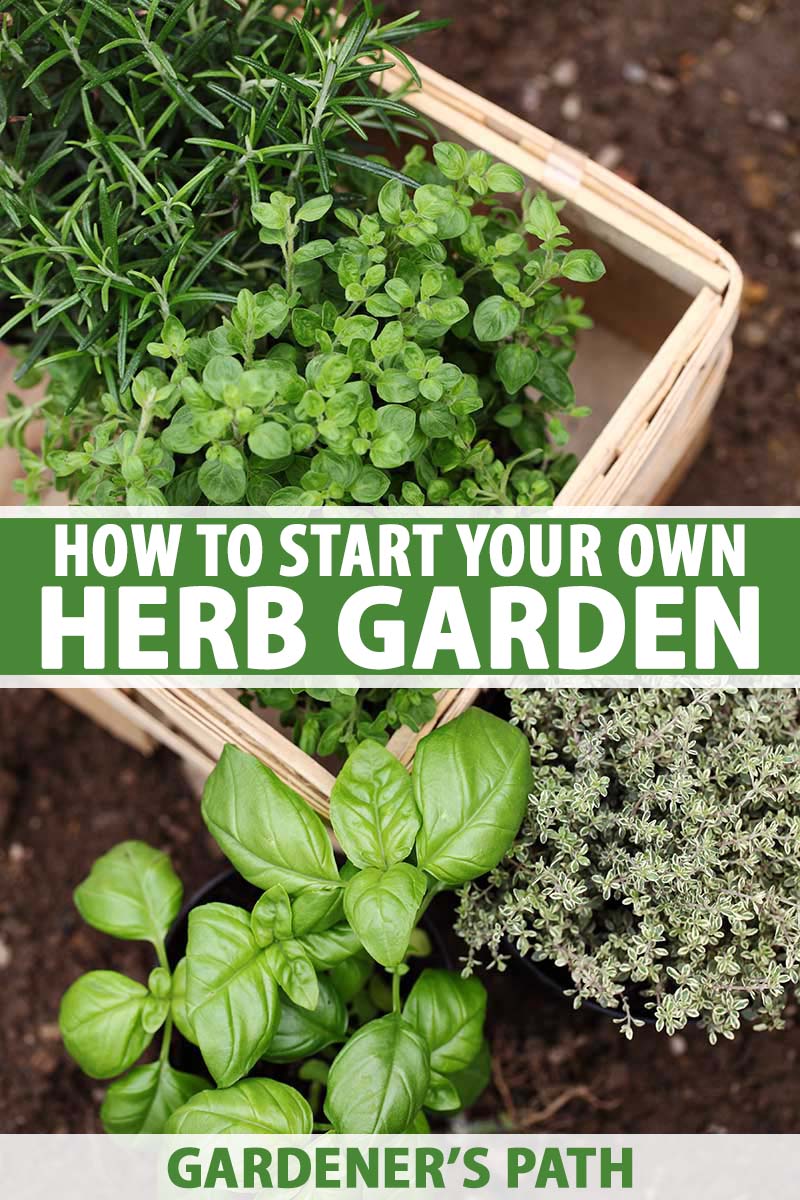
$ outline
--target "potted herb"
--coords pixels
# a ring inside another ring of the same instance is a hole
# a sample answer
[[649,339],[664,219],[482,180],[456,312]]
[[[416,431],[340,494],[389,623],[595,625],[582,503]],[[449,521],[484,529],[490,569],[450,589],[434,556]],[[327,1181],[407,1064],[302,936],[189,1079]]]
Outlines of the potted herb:
[[485,955],[502,967],[509,942],[524,958],[566,969],[576,1006],[588,1000],[617,1011],[622,1030],[631,1037],[640,1007],[669,1035],[696,1019],[712,1040],[733,1037],[744,1018],[767,1030],[783,1027],[784,1012],[800,981],[800,708],[797,689],[728,689],[562,689],[510,692],[513,716],[530,741],[534,780],[525,821],[509,853],[487,880],[470,883],[461,895],[458,930],[468,943],[471,967]]
[[[108,1131],[307,1133],[314,1126],[346,1133],[398,1133],[426,1127],[425,1112],[451,1112],[472,1100],[486,1080],[486,1052],[483,1040],[485,993],[480,983],[441,969],[424,969],[404,996],[409,954],[416,948],[418,922],[437,893],[463,884],[494,868],[511,844],[525,809],[531,776],[526,740],[518,729],[475,709],[423,739],[410,776],[386,749],[369,740],[351,755],[330,797],[333,829],[348,861],[339,869],[325,825],[296,795],[253,757],[228,746],[204,790],[203,813],[207,826],[236,869],[260,893],[252,911],[222,902],[203,905],[190,912],[186,957],[170,972],[164,938],[180,907],[182,888],[165,856],[141,843],[125,843],[100,859],[76,893],[76,904],[85,920],[108,934],[152,942],[158,962],[145,985],[113,972],[91,972],[74,983],[62,1000],[60,1023],[66,1048],[93,1078],[114,1078],[100,1113]],[[210,1079],[174,1070],[169,1061],[172,1025],[199,1047]],[[390,979],[388,1013],[375,1016],[363,993],[377,964]],[[297,1064],[294,1079],[308,1096],[282,1079],[251,1074],[263,1060]],[[163,1039],[158,1062],[133,1066],[159,1030]]]
[[415,733],[435,717],[437,709],[436,689],[384,688],[269,688],[243,692],[241,699],[249,707],[257,705],[277,712],[281,724],[300,748],[310,755],[344,757],[362,742],[369,739],[385,745],[396,731],[405,727]]
[[[398,61],[411,66],[401,47],[419,33],[438,26],[407,15],[389,23],[375,18],[372,3],[356,0],[343,22],[328,4],[307,3],[298,10],[271,0],[240,6],[217,0],[198,5],[157,0],[142,8],[101,1],[90,6],[58,0],[17,0],[0,25],[0,90],[4,99],[0,121],[0,337],[22,338],[27,347],[18,377],[34,364],[58,370],[56,389],[72,398],[126,393],[165,317],[171,313],[194,325],[216,304],[231,304],[239,288],[260,278],[263,249],[248,208],[263,192],[282,185],[298,197],[329,189],[339,170],[390,173],[351,149],[377,130],[396,138],[396,123],[417,125],[415,114],[401,99],[377,94],[367,84]],[[72,430],[82,423],[77,415],[65,424]]]

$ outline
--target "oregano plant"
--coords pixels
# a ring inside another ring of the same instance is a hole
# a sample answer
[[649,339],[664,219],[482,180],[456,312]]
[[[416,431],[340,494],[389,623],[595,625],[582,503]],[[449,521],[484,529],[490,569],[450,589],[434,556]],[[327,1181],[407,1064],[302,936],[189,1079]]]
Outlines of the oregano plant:
[[346,756],[362,742],[369,739],[385,744],[396,730],[406,727],[416,733],[436,715],[436,689],[404,688],[293,688],[255,689],[243,693],[242,700],[248,707],[254,703],[278,711],[280,723],[289,730],[294,741],[309,754]]
[[[520,731],[481,710],[472,710],[422,739],[411,774],[375,740],[356,748],[336,780],[330,800],[332,826],[346,859],[337,861],[327,827],[302,799],[256,759],[229,745],[207,783],[201,808],[208,829],[239,874],[261,892],[251,911],[227,903],[209,902],[189,912],[186,956],[169,969],[162,939],[180,904],[181,888],[164,855],[139,843],[127,843],[104,856],[75,894],[79,910],[91,925],[118,936],[151,940],[159,962],[146,986],[113,972],[91,972],[74,983],[62,1000],[61,1028],[68,1051],[93,1078],[120,1076],[109,1089],[100,1114],[107,1130],[183,1133],[305,1133],[317,1128],[346,1133],[399,1133],[425,1130],[429,1113],[450,1113],[473,1102],[488,1080],[488,1052],[484,1037],[486,994],[480,982],[438,967],[424,968],[408,987],[411,959],[430,950],[420,922],[435,895],[490,872],[506,854],[524,813],[531,780],[527,741]],[[201,1053],[209,1080],[175,1071],[168,1062],[173,1024]],[[133,1066],[159,1029],[162,1039],[159,1063]]]
[[[273,191],[251,206],[271,281],[261,290],[243,289],[220,324],[197,337],[173,314],[147,349],[155,362],[134,375],[130,388],[65,402],[68,388],[30,411],[17,406],[6,423],[6,435],[21,443],[23,426],[36,414],[48,424],[40,456],[25,452],[34,492],[49,470],[80,504],[164,505],[169,504],[549,504],[574,466],[562,418],[581,414],[567,369],[574,355],[574,332],[588,324],[580,300],[563,294],[559,281],[593,282],[603,276],[604,266],[594,251],[573,249],[557,208],[543,193],[527,194],[519,171],[445,142],[434,147],[434,163],[416,146],[403,167],[410,185],[391,178],[371,201],[340,204],[331,194],[298,201],[289,192]],[[511,192],[522,193],[521,204],[508,205]]]

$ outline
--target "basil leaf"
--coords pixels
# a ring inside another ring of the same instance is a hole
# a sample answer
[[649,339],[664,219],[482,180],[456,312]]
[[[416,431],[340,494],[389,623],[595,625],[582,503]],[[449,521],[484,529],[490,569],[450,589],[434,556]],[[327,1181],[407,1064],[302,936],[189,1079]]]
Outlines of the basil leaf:
[[330,979],[337,992],[345,1004],[349,1004],[353,999],[364,987],[374,972],[375,966],[373,961],[365,951],[360,950],[357,954],[334,967],[330,973]]
[[219,1087],[228,1087],[250,1071],[266,1050],[279,1018],[278,988],[263,959],[263,952],[252,933],[249,913],[228,904],[212,903],[196,909],[190,914],[187,953],[187,1017],[210,1073]]
[[358,746],[343,766],[332,788],[330,800],[331,822],[336,836],[349,859],[359,867],[388,867],[407,858],[411,852],[420,824],[409,773],[393,754],[371,738]]
[[404,1018],[424,1035],[431,1051],[431,1070],[442,1076],[449,1076],[468,1067],[479,1052],[482,1041],[487,999],[485,987],[475,978],[466,979],[450,971],[429,968],[424,970],[410,992],[403,1011]]
[[117,972],[101,970],[89,972],[74,982],[62,998],[59,1015],[59,1026],[66,1049],[86,1074],[95,1079],[109,1078],[122,1074],[132,1066],[150,1043],[152,1035],[147,1033],[142,1024],[142,1012],[149,993],[143,985]]
[[198,1093],[172,1115],[167,1123],[166,1132],[173,1135],[195,1135],[210,1134],[219,1136],[233,1134],[303,1135],[312,1133],[314,1120],[312,1110],[302,1095],[290,1086],[273,1080],[257,1078],[245,1080],[223,1090],[209,1090]]
[[292,936],[301,937],[311,932],[322,932],[343,921],[343,888],[332,892],[308,889],[293,897],[291,904],[292,922]]
[[177,1071],[165,1062],[154,1062],[136,1068],[110,1086],[101,1107],[100,1114],[105,1132],[111,1134],[161,1134],[173,1112],[184,1104],[195,1094],[208,1087],[208,1081],[201,1077]]
[[263,955],[265,965],[279,986],[295,1004],[310,1011],[316,1009],[319,998],[319,988],[315,969],[307,952],[301,942],[296,940],[275,942],[266,948]]
[[430,1084],[424,1100],[424,1105],[427,1109],[438,1112],[455,1112],[461,1108],[461,1101],[458,1091],[452,1082],[439,1073],[432,1071]]
[[276,885],[260,897],[251,913],[251,928],[258,944],[263,947],[271,945],[274,941],[288,939],[292,937],[292,910],[288,894],[282,886]]
[[491,1053],[488,1041],[484,1039],[476,1056],[467,1068],[450,1076],[450,1081],[458,1091],[462,1108],[469,1108],[477,1101],[488,1086],[491,1078]]
[[391,1014],[363,1026],[339,1053],[331,1066],[324,1109],[336,1132],[343,1134],[395,1134],[405,1132],[414,1121],[423,1104],[430,1080],[430,1053],[425,1039],[399,1015]]
[[187,964],[185,956],[176,966],[172,977],[171,1012],[175,1026],[183,1037],[192,1044],[197,1045],[197,1038],[189,1020],[186,1008],[186,994]]
[[228,744],[206,783],[202,801],[202,813],[207,826],[225,854],[244,878],[265,890],[277,884],[282,885],[291,897],[309,886],[327,885],[332,890],[339,878],[331,843],[322,821],[302,799],[254,757]]
[[398,863],[384,871],[373,867],[362,870],[348,882],[344,898],[345,913],[350,924],[364,947],[375,960],[385,967],[395,967],[404,960],[420,907],[426,892],[426,880],[423,872],[408,863]]
[[348,1020],[344,1001],[331,980],[322,975],[319,980],[319,992],[317,1006],[312,1010],[299,1006],[283,994],[280,999],[280,1020],[264,1057],[265,1061],[277,1063],[294,1062],[314,1055],[329,1046],[345,1039]]
[[430,1124],[424,1110],[420,1110],[417,1114],[414,1120],[405,1133],[409,1135],[420,1134],[424,1135],[430,1133]]
[[358,953],[362,948],[359,939],[347,923],[343,922],[322,932],[311,932],[298,939],[314,966],[318,970],[329,970]]
[[182,885],[165,854],[140,841],[127,841],[118,845],[95,862],[88,877],[79,885],[74,894],[75,904],[82,918],[89,924],[107,934],[128,940],[145,940],[159,945],[179,911],[183,894]]
[[148,1034],[155,1034],[164,1024],[170,1012],[170,1002],[168,998],[160,997],[150,994],[146,999],[143,1006],[141,1017],[142,1026]]
[[421,739],[415,758],[412,777],[417,805],[422,816],[422,826],[416,845],[418,866],[446,885],[460,885],[492,870],[509,849],[525,815],[532,784],[532,772],[528,742],[521,730],[486,712],[472,707],[466,713]]

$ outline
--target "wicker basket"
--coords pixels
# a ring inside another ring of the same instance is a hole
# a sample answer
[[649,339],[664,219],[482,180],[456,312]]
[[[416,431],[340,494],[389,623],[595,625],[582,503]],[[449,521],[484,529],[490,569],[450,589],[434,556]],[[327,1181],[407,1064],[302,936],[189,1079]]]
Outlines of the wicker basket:
[[[625,181],[539,130],[418,63],[424,89],[408,98],[434,124],[442,137],[480,148],[521,170],[529,181],[568,201],[565,216],[578,244],[595,247],[607,263],[607,275],[587,291],[587,307],[597,326],[579,346],[574,375],[580,403],[590,405],[594,415],[582,422],[572,438],[581,463],[555,503],[559,505],[648,505],[665,501],[703,444],[731,354],[731,334],[737,318],[742,281],[736,262],[717,243]],[[325,813],[333,775],[223,689],[105,689],[62,690],[60,694],[144,752],[163,742],[202,772],[207,771],[227,740],[255,753],[289,780],[320,811]],[[454,716],[474,700],[475,690],[441,692],[435,724]],[[395,735],[390,744],[403,762],[410,762],[419,737],[406,730]],[[397,87],[406,81],[399,67],[381,78],[382,86]],[[4,503],[11,501],[7,487],[0,490]]]
[[[326,818],[329,814],[328,800],[335,777],[327,767],[292,743],[286,735],[244,706],[226,689],[52,689],[56,694],[142,753],[151,754],[160,743],[170,748],[182,758],[195,778],[205,779],[226,743],[233,743],[264,761]],[[456,717],[473,703],[481,689],[451,689],[438,692],[436,715],[416,734],[406,728],[396,731],[388,746],[405,765],[411,765],[418,740],[437,726]]]

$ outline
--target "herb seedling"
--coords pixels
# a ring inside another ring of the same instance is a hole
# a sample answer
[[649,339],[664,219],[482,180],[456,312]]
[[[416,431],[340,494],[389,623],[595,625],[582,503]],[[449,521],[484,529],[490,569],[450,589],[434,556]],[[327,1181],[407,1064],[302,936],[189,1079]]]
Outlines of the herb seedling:
[[629,1038],[639,1021],[631,1005],[653,1013],[658,1027],[671,1035],[696,1017],[712,1041],[733,1037],[744,1017],[760,1028],[782,1028],[785,1010],[800,982],[800,709],[797,689],[675,689],[559,689],[511,692],[512,711],[532,746],[534,783],[525,822],[507,857],[487,881],[469,885],[462,895],[458,929],[469,945],[473,964],[485,953],[501,962],[508,937],[522,954],[568,967],[576,1003],[591,999],[618,1011],[620,1028]]
[[434,717],[436,710],[436,689],[389,689],[367,688],[331,689],[282,688],[278,689],[255,689],[251,692],[245,692],[242,698],[247,705],[257,702],[261,706],[278,710],[282,724],[291,728],[294,741],[309,754],[328,755],[348,755],[362,741],[369,739],[385,744],[393,732],[403,726],[417,732]]
[[[63,998],[60,1021],[67,1049],[92,1077],[122,1076],[109,1089],[101,1113],[106,1128],[115,1132],[236,1133],[304,1133],[316,1126],[344,1133],[400,1133],[427,1128],[426,1112],[451,1112],[474,1100],[488,1079],[487,1051],[483,1036],[486,995],[480,982],[440,969],[424,970],[403,1000],[409,956],[423,948],[418,924],[434,896],[493,870],[508,849],[521,822],[530,788],[529,745],[519,730],[474,709],[421,740],[411,776],[385,748],[368,740],[346,762],[331,795],[331,823],[348,861],[339,868],[327,830],[318,816],[269,769],[230,745],[207,782],[202,808],[206,825],[239,874],[264,891],[251,912],[222,902],[206,904],[190,912],[186,957],[169,973],[162,938],[180,903],[180,886],[164,856],[138,843],[126,843],[101,859],[75,895],[80,912],[91,924],[114,935],[152,940],[160,962],[146,987],[113,972],[92,972],[75,982]],[[168,1063],[172,1024],[199,1047],[216,1090],[198,1077],[177,1074]],[[247,1076],[263,1061],[298,1064],[297,1079],[309,1083],[309,1100],[283,1080]],[[164,1029],[160,1062],[129,1070],[158,1029]],[[392,983],[385,989],[375,967],[385,971]]]

